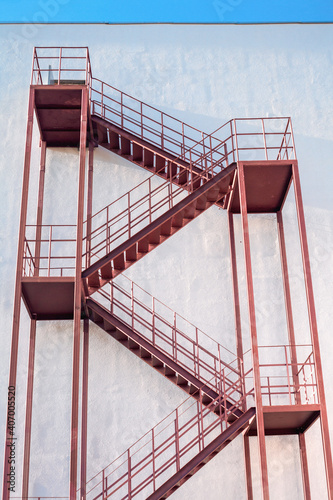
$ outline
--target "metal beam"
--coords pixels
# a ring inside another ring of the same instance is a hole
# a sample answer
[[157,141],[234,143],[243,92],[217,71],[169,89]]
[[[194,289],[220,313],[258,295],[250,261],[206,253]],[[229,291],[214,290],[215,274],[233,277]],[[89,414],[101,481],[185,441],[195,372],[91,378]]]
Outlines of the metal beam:
[[[30,170],[31,158],[31,150],[34,112],[35,104],[35,90],[30,86],[28,110],[28,115],[25,150],[23,180],[22,187],[21,210],[16,271],[12,334],[11,351],[9,374],[9,386],[16,388],[17,365],[18,353],[19,331],[21,304],[21,284],[23,264],[24,245],[26,221],[27,216],[28,194]],[[12,436],[8,424],[9,409],[7,406],[5,448],[4,454],[3,485],[3,500],[8,500],[10,497],[10,492],[8,489],[7,478],[10,471],[10,464],[8,461],[10,450],[9,445],[12,441]]]
[[79,173],[78,190],[77,215],[76,253],[75,272],[74,301],[73,349],[73,364],[72,387],[71,435],[70,475],[70,500],[76,500],[77,480],[78,448],[78,417],[79,395],[80,348],[81,290],[82,254],[83,226],[84,196],[85,171],[87,122],[88,90],[86,87],[82,89],[81,108],[80,145]]
[[297,214],[300,238],[303,266],[306,294],[310,329],[314,354],[319,401],[321,407],[320,414],[321,429],[322,435],[324,456],[327,485],[329,500],[333,500],[333,473],[332,456],[330,440],[326,401],[324,387],[320,349],[315,307],[308,246],[306,232],[305,219],[298,167],[296,161],[293,165],[293,179]]
[[254,291],[253,284],[249,232],[246,193],[244,167],[242,162],[238,162],[239,193],[243,233],[247,289],[250,326],[252,359],[253,368],[254,384],[256,407],[257,411],[256,413],[259,445],[259,454],[261,469],[261,477],[263,500],[269,500],[269,496],[268,473],[266,451],[264,422],[263,411],[260,376],[258,344],[255,312]]

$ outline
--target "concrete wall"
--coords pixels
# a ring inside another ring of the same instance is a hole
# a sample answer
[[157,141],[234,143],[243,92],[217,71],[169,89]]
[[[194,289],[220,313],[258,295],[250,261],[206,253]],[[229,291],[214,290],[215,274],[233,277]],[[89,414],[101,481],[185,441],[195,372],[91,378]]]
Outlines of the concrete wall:
[[[332,129],[333,71],[332,26],[104,26],[8,25],[0,27],[0,129],[2,137],[0,155],[1,180],[0,353],[0,449],[3,453],[17,241],[29,86],[33,46],[89,46],[93,75],[208,133],[232,117],[273,116],[292,116],[304,199],[330,424],[333,425],[333,395],[330,384],[333,376],[331,322],[333,279]],[[230,268],[226,212],[213,207],[129,270],[126,275],[230,349],[235,350]],[[89,398],[88,478],[110,462],[184,400],[186,395],[152,370],[96,327],[91,327]],[[71,321],[38,323],[32,444],[30,495],[64,496],[68,495],[70,420],[72,332]],[[287,336],[282,304],[282,289],[275,218],[269,215],[251,218],[251,243],[254,256],[254,274],[260,344],[286,343]],[[175,499],[246,499],[241,438],[238,438],[173,495]],[[45,210],[44,223],[75,223],[78,153],[75,149],[47,151]],[[302,499],[302,490],[297,439],[292,437],[268,437],[267,447],[272,499]],[[99,148],[95,153],[94,206],[96,211],[147,177],[147,172]],[[308,329],[293,200],[287,203],[285,220],[298,341],[308,341]],[[22,309],[17,398],[17,494],[20,494],[25,390],[29,321]],[[327,498],[321,453],[319,425],[315,424],[307,434],[313,500]],[[29,201],[29,214],[35,213],[38,165],[38,132],[35,126],[33,146],[32,197]],[[249,346],[246,306],[244,267],[241,262],[240,279],[245,348]],[[256,439],[251,438],[255,499],[261,498]],[[242,242],[239,221],[236,221],[237,248],[241,261]]]

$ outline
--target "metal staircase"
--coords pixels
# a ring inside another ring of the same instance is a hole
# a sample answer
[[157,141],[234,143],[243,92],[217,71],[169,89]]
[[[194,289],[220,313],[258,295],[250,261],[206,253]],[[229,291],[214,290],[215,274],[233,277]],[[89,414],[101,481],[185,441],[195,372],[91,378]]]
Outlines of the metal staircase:
[[[30,91],[15,294],[9,386],[15,386],[17,370],[20,308],[22,298],[31,318],[23,472],[22,498],[28,499],[36,323],[41,320],[73,319],[73,361],[69,498],[82,500],[146,498],[152,500],[167,498],[238,435],[243,431],[248,500],[253,500],[248,435],[258,435],[263,500],[269,499],[265,435],[298,434],[306,499],[310,498],[304,432],[320,416],[329,499],[333,500],[333,472],[309,259],[295,148],[290,118],[232,119],[212,133],[207,134],[92,77],[88,48],[37,48],[34,54]],[[127,278],[123,272],[214,204],[228,211],[237,357]],[[89,321],[93,322],[134,354],[188,394],[186,401],[117,459],[87,481],[87,433]],[[277,213],[289,345],[258,346],[248,220],[250,213]],[[43,225],[43,206],[46,146],[60,147],[79,146],[78,210],[76,225]],[[310,343],[298,346],[294,329],[282,218],[282,209],[292,182],[294,186],[310,325]],[[98,145],[151,172],[152,176],[96,213],[92,211],[93,155]],[[251,344],[250,352],[243,352],[233,214],[241,214]],[[31,147],[34,111],[42,140],[36,224],[28,224],[28,199]],[[82,361],[82,398],[79,402],[81,318],[84,322]],[[86,145],[89,145],[87,197],[87,216],[84,222],[86,158]],[[5,446],[4,478],[8,475],[9,449]],[[80,489],[77,484],[79,448],[81,455]],[[80,447],[78,435],[80,403],[82,411]],[[4,479],[3,488],[3,500],[10,498]],[[7,428],[6,443],[12,438]]]

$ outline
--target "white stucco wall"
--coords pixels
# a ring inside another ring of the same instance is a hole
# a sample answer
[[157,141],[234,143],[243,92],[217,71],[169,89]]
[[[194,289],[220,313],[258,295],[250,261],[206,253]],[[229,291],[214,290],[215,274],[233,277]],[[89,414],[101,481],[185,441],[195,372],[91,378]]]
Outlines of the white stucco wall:
[[[333,117],[333,65],[332,26],[148,26],[28,26],[9,25],[0,27],[0,127],[1,139],[0,319],[0,448],[2,457],[3,448],[18,228],[29,86],[33,46],[89,46],[93,75],[208,133],[232,117],[271,116],[292,116],[302,184],[319,328],[330,427],[333,435],[333,395],[330,384],[333,376],[331,322],[333,287],[333,204],[332,197]],[[226,212],[212,208],[128,270],[127,276],[229,348],[235,350],[231,281]],[[89,397],[88,478],[110,462],[184,400],[186,395],[93,325],[91,331]],[[38,323],[35,379],[30,496],[64,496],[68,495],[72,336],[72,322]],[[251,220],[255,289],[257,304],[259,342],[263,344],[288,342],[282,307],[282,290],[275,219],[268,215]],[[173,495],[175,499],[246,499],[241,438],[238,438]],[[76,149],[60,150],[47,151],[44,223],[75,223],[78,154]],[[302,490],[297,440],[294,436],[266,438],[272,499],[302,499]],[[94,212],[149,176],[145,171],[108,152],[98,149],[95,155]],[[294,301],[296,331],[300,341],[308,341],[308,331],[293,203],[287,203],[285,217]],[[23,306],[22,312],[17,393],[17,492],[20,494],[29,322]],[[318,422],[308,432],[307,439],[313,500],[327,499]],[[38,165],[38,134],[36,126],[34,132],[30,213],[34,215]],[[261,499],[256,438],[251,438],[255,499]],[[246,322],[245,283],[244,273],[240,272],[243,317]],[[239,256],[242,250],[240,226],[237,220],[236,229]],[[249,347],[248,326],[244,325],[244,344]]]

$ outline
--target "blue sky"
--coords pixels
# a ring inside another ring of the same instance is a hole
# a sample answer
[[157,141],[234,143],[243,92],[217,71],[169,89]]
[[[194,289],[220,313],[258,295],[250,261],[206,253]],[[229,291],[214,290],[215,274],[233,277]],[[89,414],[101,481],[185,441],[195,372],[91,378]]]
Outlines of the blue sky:
[[295,22],[333,22],[333,0],[154,0],[31,0],[0,0],[0,22],[4,23],[13,22],[33,22],[37,23],[60,22],[99,22],[103,23],[150,22],[201,22],[216,23]]

